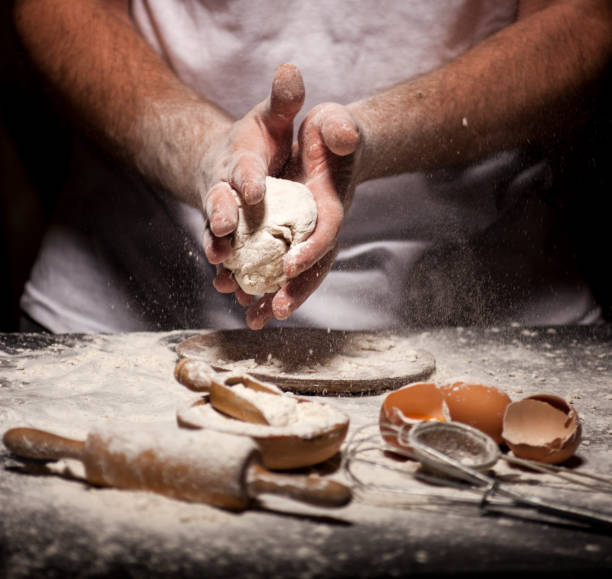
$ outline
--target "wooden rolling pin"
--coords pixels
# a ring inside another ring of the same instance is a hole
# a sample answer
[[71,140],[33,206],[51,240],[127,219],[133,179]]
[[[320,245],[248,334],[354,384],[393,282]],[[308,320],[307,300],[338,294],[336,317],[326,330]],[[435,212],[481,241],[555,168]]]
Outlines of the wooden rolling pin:
[[91,431],[84,442],[70,439],[32,428],[13,428],[4,433],[3,442],[12,453],[19,457],[39,460],[78,459],[84,464],[87,481],[95,485],[116,487],[122,489],[147,490],[171,497],[194,502],[203,502],[233,510],[243,510],[250,505],[252,499],[263,493],[277,494],[318,506],[335,507],[346,505],[351,499],[350,489],[340,483],[312,475],[283,475],[265,470],[260,463],[260,452],[254,441],[247,437],[206,430],[195,431],[163,428],[143,428],[139,424],[137,429],[132,427],[130,431],[119,429]]

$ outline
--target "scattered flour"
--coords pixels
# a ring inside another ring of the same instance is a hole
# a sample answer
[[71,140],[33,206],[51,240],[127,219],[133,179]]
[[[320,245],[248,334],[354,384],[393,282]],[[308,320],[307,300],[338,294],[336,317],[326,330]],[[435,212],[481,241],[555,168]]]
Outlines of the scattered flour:
[[296,398],[290,395],[282,395],[271,394],[254,390],[241,384],[237,384],[232,387],[233,392],[257,408],[265,418],[270,426],[286,427],[298,422],[302,413],[299,408],[300,404]]
[[[328,403],[314,400],[300,402],[295,398],[255,392],[251,391],[248,395],[248,399],[255,404],[269,420],[269,425],[244,422],[228,417],[220,413],[209,404],[192,404],[178,411],[178,415],[182,421],[195,427],[207,428],[220,431],[256,437],[271,436],[297,436],[307,439],[317,437],[328,432],[335,427],[349,422],[348,416]],[[237,385],[231,388],[238,388],[243,391],[251,390],[243,386]]]
[[[450,498],[464,496],[462,491],[422,485],[388,466],[401,466],[413,471],[416,465],[392,460],[375,449],[362,454],[376,463],[357,462],[354,469],[365,485],[352,504],[340,510],[323,510],[278,497],[263,497],[259,508],[237,514],[207,505],[174,500],[152,493],[99,488],[49,473],[71,471],[72,461],[60,461],[46,468],[14,462],[0,446],[4,468],[0,474],[0,515],[7,576],[12,579],[36,576],[112,576],[128,569],[139,576],[201,576],[203,569],[212,576],[298,576],[303,571],[313,577],[330,575],[359,576],[376,570],[403,573],[442,571],[445,562],[460,562],[464,569],[480,569],[495,556],[499,568],[511,567],[522,560],[541,561],[543,572],[550,572],[550,558],[588,570],[611,568],[612,539],[603,533],[577,534],[561,525],[541,526],[524,517],[479,517],[476,495],[467,505],[422,505],[427,500],[409,491],[442,494]],[[132,430],[136,452],[137,432],[151,424],[174,429],[176,409],[192,403],[195,394],[177,383],[172,374],[177,357],[170,344],[179,342],[180,333],[94,336],[72,345],[53,345],[40,352],[0,353],[0,428],[30,425],[80,439],[112,422]],[[531,375],[548,376],[554,360],[531,348],[534,337],[514,330],[506,340],[488,337],[485,330],[460,329],[415,333],[408,344],[433,352],[438,363],[436,382],[473,379],[487,383],[487,370],[495,370],[495,385],[519,397],[542,391]],[[556,393],[565,397],[576,387],[576,377],[582,377],[583,397],[576,402],[592,444],[580,450],[583,467],[607,475],[612,471],[609,415],[612,410],[609,358],[601,358],[609,342],[589,356],[579,343],[559,348]],[[518,490],[612,512],[612,499],[600,493],[577,492],[547,477],[499,464],[494,469]],[[333,405],[351,418],[351,432],[376,421],[384,394],[333,398]],[[608,362],[608,374],[589,375],[592,357]],[[310,397],[312,402],[328,402],[330,398]],[[471,358],[470,376],[465,376],[467,360]],[[379,444],[375,423],[372,441]],[[40,476],[25,476],[38,467]]]

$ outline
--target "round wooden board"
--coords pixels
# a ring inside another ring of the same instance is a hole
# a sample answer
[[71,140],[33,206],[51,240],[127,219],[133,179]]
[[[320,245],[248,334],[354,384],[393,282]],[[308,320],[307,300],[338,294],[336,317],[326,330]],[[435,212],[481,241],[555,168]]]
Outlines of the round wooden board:
[[229,371],[246,372],[260,379],[269,381],[284,389],[300,393],[319,394],[340,394],[373,393],[398,387],[430,376],[435,369],[435,360],[431,353],[421,349],[415,349],[409,339],[389,332],[365,332],[294,328],[268,328],[257,332],[249,330],[223,330],[192,336],[177,345],[176,349],[178,356],[205,361],[218,371]]

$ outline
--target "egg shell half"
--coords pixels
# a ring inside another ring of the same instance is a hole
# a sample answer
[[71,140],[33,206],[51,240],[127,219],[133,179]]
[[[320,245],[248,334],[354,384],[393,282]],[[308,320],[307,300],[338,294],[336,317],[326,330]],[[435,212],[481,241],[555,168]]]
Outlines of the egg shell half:
[[474,427],[491,436],[498,444],[502,442],[502,429],[504,413],[511,400],[507,394],[493,386],[460,382],[439,386],[450,413],[451,420],[464,423]]
[[408,448],[407,441],[407,433],[411,426],[419,422],[432,420],[443,421],[448,421],[450,417],[446,403],[440,389],[434,383],[415,383],[403,387],[390,393],[385,397],[379,413],[379,427],[382,437],[388,443],[402,449]]
[[545,463],[553,464],[562,463],[574,454],[581,441],[582,427],[575,409],[564,399],[554,394],[543,393],[527,397],[508,406],[504,416],[502,437],[515,456]]

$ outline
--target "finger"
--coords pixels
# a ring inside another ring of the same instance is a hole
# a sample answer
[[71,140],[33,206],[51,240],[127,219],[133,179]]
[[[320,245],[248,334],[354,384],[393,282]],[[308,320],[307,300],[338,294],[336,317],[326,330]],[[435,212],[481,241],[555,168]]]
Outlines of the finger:
[[226,269],[221,265],[217,265],[217,275],[213,281],[213,285],[217,291],[224,294],[235,293],[236,298],[240,305],[245,307],[250,305],[253,301],[254,297],[248,294],[241,289],[235,279],[231,271]]
[[337,255],[338,249],[337,245],[329,252],[314,266],[296,278],[292,279],[274,295],[271,306],[272,310],[272,315],[277,319],[282,320],[286,319],[306,301],[306,300],[320,285],[332,266]]
[[269,322],[274,318],[272,310],[272,300],[273,294],[267,294],[255,303],[248,308],[246,315],[247,324],[251,330],[260,330]]
[[314,230],[306,241],[295,246],[283,257],[283,267],[284,273],[289,279],[294,278],[309,269],[331,250],[335,243],[344,218],[344,211],[341,203],[337,198],[318,194],[317,188],[309,184],[317,205],[317,222]]
[[213,285],[218,292],[226,294],[235,292],[239,286],[233,276],[232,272],[226,269],[221,265],[217,265],[217,273],[215,278],[213,281]]
[[275,70],[270,96],[267,102],[267,108],[264,114],[264,118],[272,127],[281,128],[291,123],[303,105],[305,96],[305,90],[302,76],[298,68],[291,64],[282,64]]
[[248,294],[238,286],[235,292],[236,299],[241,306],[246,307],[251,305],[255,299],[253,295]]
[[[314,110],[301,126],[298,136],[298,161],[305,177],[305,183],[312,193],[317,206],[317,221],[314,231],[307,240],[291,249],[284,258],[284,273],[289,278],[293,278],[310,268],[334,246],[344,218],[344,208],[336,190],[337,185],[333,176],[334,159],[338,159],[330,151],[324,142],[321,133],[321,121],[326,115],[326,110],[334,109],[336,105],[325,104]],[[341,109],[341,105],[337,105]]]
[[316,107],[301,125],[298,134],[299,150],[305,163],[304,170],[307,172],[328,160],[330,154],[338,156],[346,156],[355,152],[359,147],[361,140],[360,132],[357,124],[346,107],[336,103],[325,103]]
[[205,254],[208,261],[212,264],[219,264],[226,260],[232,253],[231,236],[223,237],[215,237],[207,226],[204,231],[204,240],[203,242]]
[[358,128],[353,119],[345,107],[333,104],[323,110],[325,110],[321,124],[321,135],[324,142],[331,152],[339,156],[345,156],[354,153],[357,149],[360,143],[360,136]]
[[236,195],[228,183],[221,182],[216,184],[211,188],[206,197],[205,210],[211,232],[218,237],[222,237],[229,234],[234,231],[238,223],[238,204]]
[[253,205],[258,203],[263,200],[265,192],[265,179],[268,172],[266,164],[262,156],[253,152],[247,151],[237,155],[230,173],[230,184],[235,190],[240,192],[246,204]]

